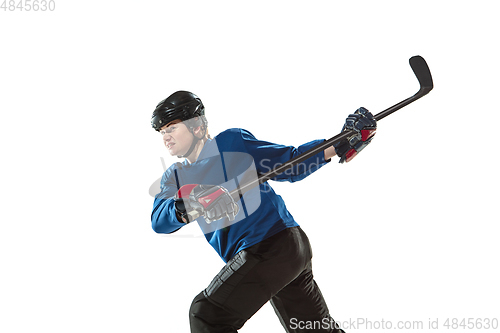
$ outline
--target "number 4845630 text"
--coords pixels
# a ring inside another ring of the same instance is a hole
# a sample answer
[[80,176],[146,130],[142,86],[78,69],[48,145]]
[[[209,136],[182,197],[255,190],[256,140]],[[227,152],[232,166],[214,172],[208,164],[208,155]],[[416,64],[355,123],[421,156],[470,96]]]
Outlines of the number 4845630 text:
[[7,11],[55,11],[55,0],[17,0],[19,1],[11,0],[4,0],[0,6],[0,10]]

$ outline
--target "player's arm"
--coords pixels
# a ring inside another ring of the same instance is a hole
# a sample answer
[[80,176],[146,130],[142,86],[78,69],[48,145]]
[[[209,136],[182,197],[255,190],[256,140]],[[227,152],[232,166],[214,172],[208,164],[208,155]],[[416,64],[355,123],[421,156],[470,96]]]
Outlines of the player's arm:
[[[256,139],[252,134],[245,130],[241,130],[241,138],[246,153],[250,154],[253,158],[259,174],[264,174],[285,163],[297,156],[323,142],[325,140],[315,140],[301,145],[297,147],[282,145]],[[286,181],[295,182],[303,179],[320,168],[328,162],[325,158],[325,152],[321,151],[306,160],[271,179],[277,181]]]
[[163,233],[167,234],[172,233],[180,229],[186,223],[180,223],[176,216],[175,203],[175,195],[177,191],[177,187],[174,179],[172,179],[172,174],[167,171],[163,176],[161,182],[161,192],[156,195],[153,206],[153,210],[151,216],[152,229],[157,233]]
[[152,229],[157,233],[162,233],[167,234],[172,233],[180,229],[185,224],[178,221],[175,214],[175,208],[174,204],[175,202],[173,198],[165,199],[161,199],[155,198],[153,210],[151,216]]

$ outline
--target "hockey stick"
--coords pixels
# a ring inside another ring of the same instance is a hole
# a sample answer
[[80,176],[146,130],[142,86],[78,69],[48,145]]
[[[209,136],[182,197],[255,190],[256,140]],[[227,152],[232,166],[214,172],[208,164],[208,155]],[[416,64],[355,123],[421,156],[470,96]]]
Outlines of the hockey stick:
[[[412,69],[420,84],[420,88],[418,92],[412,96],[375,115],[374,118],[378,121],[413,102],[430,92],[433,88],[433,82],[429,67],[424,59],[420,56],[413,56],[409,61]],[[241,193],[245,193],[256,185],[257,182],[261,184],[273,178],[296,165],[304,161],[314,155],[340,141],[341,141],[354,134],[354,131],[345,131],[325,141],[317,146],[312,148],[269,172],[260,176],[254,181],[240,187]],[[230,193],[234,199],[236,194],[239,194],[238,189],[231,191]]]
[[[230,192],[230,194],[236,202],[248,191],[257,186],[271,179],[324,150],[336,143],[349,137],[356,132],[351,130],[342,132],[331,138],[299,155],[285,163],[262,175],[256,179],[243,185]],[[419,56],[414,56],[409,59],[410,65],[420,84],[420,89],[412,96],[402,101],[375,115],[374,118],[378,121],[424,96],[430,92],[433,88],[433,82],[429,67],[423,57]],[[190,215],[191,221],[201,216],[196,210],[188,213]]]

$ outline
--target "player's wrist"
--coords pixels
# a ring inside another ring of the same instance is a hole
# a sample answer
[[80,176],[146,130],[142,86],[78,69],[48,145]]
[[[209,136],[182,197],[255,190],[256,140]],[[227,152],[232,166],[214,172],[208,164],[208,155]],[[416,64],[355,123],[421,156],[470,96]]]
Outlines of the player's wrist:
[[189,223],[189,220],[186,221],[185,217],[187,212],[186,209],[184,201],[184,199],[180,198],[174,200],[175,214],[176,217],[178,222],[185,223],[185,224]]

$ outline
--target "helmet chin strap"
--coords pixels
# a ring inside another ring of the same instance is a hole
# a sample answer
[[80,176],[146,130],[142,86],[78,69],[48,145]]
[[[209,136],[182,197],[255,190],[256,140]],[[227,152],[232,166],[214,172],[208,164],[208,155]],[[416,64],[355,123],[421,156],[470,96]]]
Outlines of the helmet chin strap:
[[[193,140],[191,145],[186,154],[176,156],[179,158],[187,158],[193,151],[196,145],[201,139],[197,138],[195,134],[194,133],[194,129],[190,127],[190,131],[193,136]],[[205,136],[206,132],[206,130],[205,129],[203,136],[202,134],[202,138]]]

